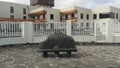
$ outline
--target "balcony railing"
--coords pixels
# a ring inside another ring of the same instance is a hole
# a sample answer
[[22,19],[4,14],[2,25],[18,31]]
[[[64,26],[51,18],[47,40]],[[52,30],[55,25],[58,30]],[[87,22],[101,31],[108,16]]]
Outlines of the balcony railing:
[[77,17],[73,17],[69,18],[65,18],[61,20],[64,22],[68,21],[66,20],[71,20],[73,22],[77,22]]
[[29,16],[39,15],[42,14],[46,14],[46,11],[42,10],[43,11],[40,11],[29,13]]
[[77,10],[71,10],[67,11],[63,11],[59,13],[62,15],[68,14],[77,13]]

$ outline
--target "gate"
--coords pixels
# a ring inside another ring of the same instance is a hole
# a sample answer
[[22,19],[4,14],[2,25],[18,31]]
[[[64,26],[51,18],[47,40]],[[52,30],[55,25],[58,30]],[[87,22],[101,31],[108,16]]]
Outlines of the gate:
[[107,32],[107,26],[106,25],[108,24],[100,22],[98,23],[99,22],[95,23],[95,32],[96,42],[106,42],[107,38],[106,34],[107,34],[106,30]]

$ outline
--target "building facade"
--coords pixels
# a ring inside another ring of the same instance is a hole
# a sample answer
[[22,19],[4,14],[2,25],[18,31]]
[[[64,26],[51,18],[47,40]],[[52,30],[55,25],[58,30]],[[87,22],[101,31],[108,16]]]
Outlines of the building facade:
[[93,19],[94,21],[107,20],[115,20],[119,21],[120,19],[120,8],[118,8],[110,6],[103,6],[105,7],[100,7],[92,9],[91,12],[92,10]]
[[47,7],[40,7],[36,9],[33,8],[33,10],[32,8],[29,14],[29,18],[37,22],[60,22],[60,10]]
[[109,6],[98,7],[93,9],[90,9],[81,7],[77,7],[75,6],[63,9],[58,9],[52,8],[54,5],[54,0],[49,0],[47,3],[46,0],[31,0],[31,5],[27,5],[19,4],[15,3],[7,2],[0,1],[0,6],[4,6],[5,7],[0,7],[0,20],[3,21],[12,21],[13,19],[17,21],[18,19],[18,21],[23,20],[23,21],[27,20],[36,22],[65,22],[69,20],[71,20],[73,22],[82,22],[81,25],[81,26],[84,25],[88,26],[91,25],[91,26],[95,24],[94,23],[93,21],[111,20],[118,20],[119,22],[120,18],[120,9],[115,7]]
[[20,19],[18,20],[23,19],[28,19],[28,8],[29,6],[28,5],[20,4],[15,3],[7,2],[0,1],[0,20],[10,20],[10,18],[13,18],[11,19],[16,18],[16,20]]

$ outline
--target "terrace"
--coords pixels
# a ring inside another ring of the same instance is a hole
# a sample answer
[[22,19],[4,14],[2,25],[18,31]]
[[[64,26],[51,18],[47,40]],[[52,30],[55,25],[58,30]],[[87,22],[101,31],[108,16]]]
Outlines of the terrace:
[[[0,64],[0,68],[82,68],[119,68],[120,66],[120,47],[118,43],[116,42],[119,42],[119,32],[120,34],[119,26],[119,22],[114,22],[114,24],[111,23],[113,22],[109,22],[109,21],[105,23],[101,22],[102,23],[96,23],[96,28],[94,28],[96,31],[94,34],[93,28],[84,27],[83,25],[81,28],[81,22],[75,23],[70,22],[68,23],[63,22],[61,23],[59,22],[53,23],[27,22],[11,22],[1,21],[0,24]],[[39,43],[46,39],[48,36],[56,32],[56,31],[60,31],[64,33],[73,37],[75,41],[80,42],[84,42],[86,43],[81,43],[76,46],[78,50],[78,52],[77,53],[73,53],[71,58],[66,57],[66,53],[61,53],[61,56],[63,57],[57,58],[59,57],[55,57],[53,53],[48,53],[51,55],[47,58],[43,58],[41,54],[37,52],[37,49],[39,45],[36,44]],[[114,37],[114,40],[111,41],[111,36],[112,37]],[[97,44],[91,41],[100,42]],[[106,42],[107,44],[103,44],[101,43]],[[91,42],[92,43],[87,43],[87,42]],[[109,45],[108,43],[112,42]],[[112,28],[112,29],[109,28],[113,27]],[[110,26],[112,27],[107,27]],[[28,43],[30,44],[25,44]]]
[[120,46],[115,46],[116,45],[120,45],[118,44],[114,44],[114,46],[113,45],[109,46],[106,44],[105,46],[101,45],[95,45],[89,46],[91,45],[85,45],[87,46],[83,45],[84,46],[77,45],[78,52],[72,54],[72,57],[68,58],[67,58],[65,53],[61,53],[62,58],[55,57],[53,53],[49,53],[49,57],[47,58],[43,58],[41,53],[36,52],[38,45],[32,44],[33,45],[28,44],[26,45],[22,45],[6,46],[0,47],[0,68],[118,68],[120,67],[119,63],[120,65],[120,57],[119,59],[120,53]]

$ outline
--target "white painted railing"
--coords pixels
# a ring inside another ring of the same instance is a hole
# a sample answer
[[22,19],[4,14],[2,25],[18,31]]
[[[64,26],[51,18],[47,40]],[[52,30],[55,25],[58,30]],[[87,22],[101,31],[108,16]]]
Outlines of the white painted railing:
[[8,22],[4,21],[6,22],[0,22],[0,38],[4,38],[15,37],[21,37],[21,33],[22,31],[21,26],[21,22]]
[[120,21],[114,21],[113,24],[113,28],[114,26],[113,31],[115,33],[120,33]]
[[0,46],[4,45],[15,44],[20,44],[25,43],[24,38],[22,34],[23,33],[22,24],[21,22],[10,22],[4,21],[0,21]]
[[39,23],[33,23],[33,33],[35,37],[47,36],[52,35],[52,34],[61,32],[65,34],[66,34],[66,23],[65,22],[61,22],[47,23],[41,23],[37,22]]
[[92,28],[88,25],[88,27],[87,27],[83,25],[81,25],[81,22],[75,22],[77,23],[72,23],[71,27],[72,27],[71,31],[72,35],[77,35],[90,36],[94,35],[94,29]]

